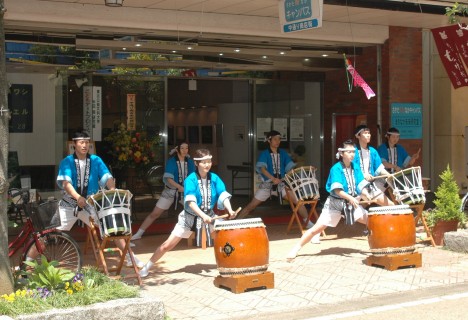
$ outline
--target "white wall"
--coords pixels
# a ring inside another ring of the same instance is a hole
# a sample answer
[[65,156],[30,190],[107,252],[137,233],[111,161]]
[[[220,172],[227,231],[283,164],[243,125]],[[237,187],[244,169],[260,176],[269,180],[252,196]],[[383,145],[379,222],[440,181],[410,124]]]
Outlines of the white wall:
[[33,133],[10,133],[9,138],[9,151],[18,151],[19,166],[40,165],[56,165],[55,137],[56,135],[55,125],[56,126],[55,116],[56,112],[55,91],[55,86],[53,82],[49,81],[48,74],[31,74],[21,73],[15,74],[11,73],[6,75],[8,80],[11,84],[31,84],[33,87]]

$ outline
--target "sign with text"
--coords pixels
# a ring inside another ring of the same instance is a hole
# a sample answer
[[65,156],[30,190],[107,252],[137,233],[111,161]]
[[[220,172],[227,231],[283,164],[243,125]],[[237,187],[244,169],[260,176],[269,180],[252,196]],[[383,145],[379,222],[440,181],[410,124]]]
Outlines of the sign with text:
[[321,27],[322,25],[323,0],[279,0],[279,15],[282,32],[285,33],[300,31]]
[[90,136],[92,140],[97,141],[102,141],[102,88],[97,86],[83,86],[83,128]]
[[32,85],[28,84],[12,84],[8,96],[8,107],[11,112],[11,119],[9,123],[9,132],[14,133],[33,133],[33,89]]
[[464,64],[468,64],[468,31],[461,29],[458,24],[445,27],[431,29],[440,58],[449,77],[454,88],[456,89],[463,86],[468,86],[468,76],[466,68]]
[[135,131],[136,129],[136,94],[127,94],[127,130],[131,131]]
[[397,128],[400,132],[400,139],[422,139],[422,105],[415,103],[391,103],[391,126]]

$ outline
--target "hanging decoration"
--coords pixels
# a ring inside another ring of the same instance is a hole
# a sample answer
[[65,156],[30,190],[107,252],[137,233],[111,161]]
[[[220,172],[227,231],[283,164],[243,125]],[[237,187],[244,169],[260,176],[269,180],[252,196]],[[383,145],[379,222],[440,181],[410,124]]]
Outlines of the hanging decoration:
[[348,83],[349,92],[353,91],[352,90],[352,85],[351,85],[348,73],[350,74],[353,80],[353,84],[356,88],[356,86],[361,87],[364,91],[366,95],[367,99],[369,99],[375,96],[375,93],[365,81],[359,74],[352,65],[350,61],[347,59],[345,54],[343,54],[345,62],[346,71]]

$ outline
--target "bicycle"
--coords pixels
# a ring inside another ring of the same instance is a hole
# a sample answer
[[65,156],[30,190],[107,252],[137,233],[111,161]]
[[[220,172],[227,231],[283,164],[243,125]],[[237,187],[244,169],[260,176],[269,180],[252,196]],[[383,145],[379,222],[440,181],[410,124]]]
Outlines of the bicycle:
[[20,203],[15,204],[16,208],[24,213],[25,220],[21,230],[17,236],[8,244],[10,260],[22,248],[21,259],[18,265],[21,270],[25,270],[29,267],[23,262],[27,260],[40,262],[43,254],[49,261],[57,260],[59,268],[65,268],[73,272],[78,272],[81,268],[83,260],[79,246],[71,236],[56,229],[60,224],[60,219],[57,214],[58,200],[51,200],[40,203],[35,202],[29,203],[29,191],[17,189],[22,199]]
[[461,205],[460,210],[465,213],[465,217],[466,223],[465,228],[468,224],[468,192],[467,192],[462,199],[462,201]]

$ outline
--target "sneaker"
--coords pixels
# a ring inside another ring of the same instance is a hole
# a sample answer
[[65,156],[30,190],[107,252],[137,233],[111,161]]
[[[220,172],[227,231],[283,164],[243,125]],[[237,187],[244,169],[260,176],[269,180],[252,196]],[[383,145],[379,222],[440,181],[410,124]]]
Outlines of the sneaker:
[[131,239],[131,241],[138,240],[139,240],[143,237],[141,235],[135,234],[131,237],[130,241]]
[[149,272],[146,265],[139,271],[139,274],[142,279],[143,278],[147,277],[149,273]]
[[320,233],[319,233],[315,235],[314,235],[311,240],[310,242],[314,244],[320,244]]
[[[314,223],[309,220],[305,228],[308,229],[312,228],[314,225]],[[305,220],[304,221],[305,223]]]
[[[140,269],[144,267],[145,265],[145,263],[135,258],[135,262],[138,268]],[[126,267],[133,267],[133,265],[131,259],[127,258],[126,261]]]
[[137,245],[135,243],[131,242],[130,243],[130,247],[134,247]]

